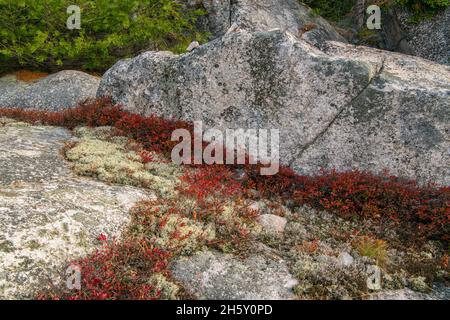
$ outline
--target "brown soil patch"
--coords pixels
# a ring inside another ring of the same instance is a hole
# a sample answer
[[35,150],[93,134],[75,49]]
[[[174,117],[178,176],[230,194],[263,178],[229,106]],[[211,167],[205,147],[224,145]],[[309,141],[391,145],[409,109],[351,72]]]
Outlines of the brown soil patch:
[[40,72],[36,72],[25,70],[21,70],[13,73],[16,77],[17,80],[26,82],[28,83],[33,82],[40,79],[45,77],[49,75],[46,73]]

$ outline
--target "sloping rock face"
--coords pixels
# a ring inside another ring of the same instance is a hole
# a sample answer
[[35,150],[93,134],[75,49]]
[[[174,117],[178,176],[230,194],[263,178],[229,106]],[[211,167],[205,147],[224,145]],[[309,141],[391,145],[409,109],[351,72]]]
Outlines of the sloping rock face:
[[95,77],[79,71],[66,70],[53,74],[34,83],[29,84],[18,81],[12,76],[6,76],[0,80],[0,107],[6,107],[26,109],[35,109],[52,111],[56,111],[76,106],[78,102],[86,99],[95,97],[100,81],[99,77]]
[[243,29],[254,31],[268,31],[274,29],[278,29],[289,32],[297,36],[302,36],[312,44],[319,45],[325,40],[346,41],[326,20],[316,14],[307,6],[300,4],[298,0],[202,0],[201,2],[208,12],[208,17],[210,29],[215,38],[223,36],[233,24]]
[[284,261],[265,258],[260,255],[252,256],[243,260],[229,255],[216,252],[207,251],[197,253],[190,257],[182,257],[175,262],[172,268],[172,275],[176,280],[180,281],[189,293],[200,299],[215,300],[283,300],[295,298],[292,288],[297,284],[297,280],[295,280],[289,272]]
[[177,56],[169,53],[147,52],[133,59],[121,61],[105,73],[99,88],[97,96],[110,96],[130,111],[142,114],[156,113],[163,116],[203,122],[206,127],[225,128],[280,128],[280,151],[282,164],[290,166],[300,173],[315,174],[320,167],[346,170],[357,168],[379,172],[387,168],[393,174],[425,181],[450,184],[450,176],[447,169],[449,141],[448,128],[450,91],[449,87],[450,69],[418,58],[335,42],[323,43],[322,51],[289,33],[280,31],[252,32],[242,31],[230,32],[223,37],[205,45],[188,54]]
[[153,196],[140,189],[121,186],[113,186],[75,176],[58,152],[71,137],[70,133],[63,129],[48,127],[34,127],[0,118],[0,299],[19,299],[35,297],[36,292],[49,285],[64,286],[66,280],[63,273],[68,262],[91,252],[101,244],[97,239],[101,232],[110,238],[115,237],[119,238],[129,219],[128,211],[135,202],[141,199],[148,199]]

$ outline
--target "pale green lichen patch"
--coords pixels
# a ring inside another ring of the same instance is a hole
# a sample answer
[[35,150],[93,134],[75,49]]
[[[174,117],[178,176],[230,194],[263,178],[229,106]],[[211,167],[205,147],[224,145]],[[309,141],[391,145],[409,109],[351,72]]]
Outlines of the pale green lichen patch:
[[11,126],[20,127],[29,126],[29,124],[24,122],[22,122],[9,118],[4,117],[0,117],[0,127],[5,126]]
[[216,237],[215,230],[213,225],[192,220],[172,211],[172,207],[164,205],[143,202],[137,205],[133,210],[133,221],[128,236],[134,241],[138,241],[143,238],[150,239],[150,243],[154,243],[154,245],[165,250],[169,250],[174,254],[178,254],[187,255],[203,248]]
[[30,250],[34,250],[38,249],[42,246],[37,240],[31,239],[33,240],[29,240],[26,244],[26,245]]
[[[242,234],[248,235],[248,239],[252,239],[261,234],[262,230],[261,226],[253,219],[250,219],[242,213],[246,210],[246,205],[232,202],[222,208],[222,210],[218,211],[215,218],[217,231],[226,241],[231,236],[235,236],[239,237],[238,232]],[[236,244],[225,241],[222,246],[222,250],[225,252],[230,252],[241,251],[241,249],[245,250],[244,241],[239,242],[241,247],[242,248],[236,248]]]
[[178,294],[180,290],[180,287],[175,283],[171,281],[166,277],[161,274],[157,273],[152,275],[150,279],[150,283],[154,286],[156,290],[160,292],[160,298],[164,300],[175,300],[178,298]]
[[80,138],[77,144],[65,152],[68,160],[72,162],[74,171],[78,174],[82,175],[95,177],[100,180],[106,182],[145,187],[157,192],[162,195],[167,196],[174,196],[177,179],[181,172],[179,167],[165,160],[155,153],[150,154],[154,160],[148,163],[143,163],[142,159],[138,152],[143,151],[139,146],[124,137],[120,137],[114,136],[111,128],[106,127],[94,128],[77,128],[75,132]]
[[0,241],[0,251],[3,252],[9,253],[14,251],[14,244],[10,241],[6,240],[4,241]]

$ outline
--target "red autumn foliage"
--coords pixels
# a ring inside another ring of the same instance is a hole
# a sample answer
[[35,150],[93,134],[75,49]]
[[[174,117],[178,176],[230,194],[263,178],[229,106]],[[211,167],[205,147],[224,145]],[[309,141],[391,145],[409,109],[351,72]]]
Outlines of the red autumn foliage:
[[177,129],[184,129],[191,130],[190,126],[187,122],[176,120],[168,120],[152,115],[146,117],[125,112],[121,110],[119,120],[114,122],[112,125],[116,127],[121,133],[139,142],[145,148],[150,151],[159,152],[169,156],[174,146],[179,143],[175,141],[171,141],[172,132]]
[[39,124],[59,126],[65,127],[71,129],[81,125],[92,126],[100,126],[113,125],[123,116],[123,112],[121,106],[114,106],[109,98],[101,98],[103,99],[91,100],[87,100],[80,103],[77,107],[57,112],[44,111],[38,110],[29,110],[9,108],[0,108],[0,116],[7,117],[34,124]]
[[90,99],[81,102],[77,107],[57,112],[53,112],[34,110],[28,110],[9,108],[0,108],[0,116],[7,117],[34,124],[39,124],[61,126],[70,129],[80,126],[112,126],[118,129],[118,133],[134,139],[143,145],[147,150],[169,154],[177,142],[171,142],[171,135],[174,130],[183,128],[190,130],[191,126],[187,122],[176,120],[169,120],[153,115],[146,117],[134,114],[124,111],[120,105],[114,105],[108,97],[94,100]]
[[[256,189],[264,197],[278,197],[293,201],[295,206],[306,205],[331,211],[345,218],[357,217],[392,222],[399,226],[399,231],[403,227],[414,230],[414,237],[418,239],[426,238],[448,241],[450,236],[450,187],[418,186],[415,182],[386,175],[375,175],[368,172],[356,171],[346,172],[324,171],[315,176],[300,176],[290,169],[282,167],[276,176],[263,176],[259,174],[261,165],[230,166],[212,165],[194,166],[197,170],[185,174],[181,179],[182,185],[179,190],[183,195],[196,200],[198,205],[193,211],[194,219],[213,214],[221,209],[222,203],[218,200],[206,201],[210,198],[231,197],[244,194],[251,189]],[[83,270],[83,289],[73,294],[54,296],[49,298],[80,299],[157,299],[160,294],[146,282],[149,272],[167,272],[166,267],[173,252],[169,252],[143,240],[137,242],[107,243],[105,238],[105,247],[88,257],[77,262]],[[108,98],[85,101],[75,108],[59,112],[51,112],[15,109],[0,109],[0,115],[27,122],[61,126],[71,129],[79,125],[94,126],[114,126],[119,134],[133,138],[148,151],[158,152],[168,155],[177,142],[169,141],[173,130],[182,128],[192,132],[192,125],[186,122],[175,120],[167,120],[153,115],[147,117],[128,113],[119,106],[114,106]],[[144,163],[152,161],[150,154],[145,152],[140,155]],[[245,172],[244,178],[235,178],[235,168]],[[245,237],[244,231],[234,228],[239,237]]]
[[375,175],[371,173],[356,170],[348,172],[324,171],[315,176],[304,176],[298,175],[291,170],[284,168],[275,176],[258,176],[253,167],[247,171],[248,178],[245,184],[247,188],[255,188],[266,196],[277,195],[293,200],[296,205],[306,205],[334,212],[346,218],[350,218],[356,216],[384,221],[392,221],[399,225],[406,224],[416,230],[415,236],[448,241],[450,234],[450,187],[438,187],[431,185],[423,187],[418,186],[416,182],[386,175]]
[[[333,211],[345,217],[358,216],[377,219],[390,219],[396,222],[407,222],[416,227],[419,236],[425,236],[431,239],[449,239],[450,204],[450,187],[438,188],[433,186],[419,187],[415,182],[387,176],[377,176],[370,173],[357,171],[338,173],[334,171],[321,173],[316,176],[300,176],[290,169],[281,167],[279,174],[272,176],[263,176],[259,174],[261,165],[245,165],[246,179],[242,180],[243,189],[255,189],[266,196],[280,196],[293,199],[297,205],[307,204],[314,207]],[[79,125],[96,126],[115,126],[120,134],[133,138],[148,150],[162,153],[168,155],[177,142],[170,141],[173,130],[183,128],[193,133],[193,126],[187,122],[176,120],[168,120],[152,115],[147,117],[128,113],[120,106],[114,105],[108,97],[95,100],[87,100],[81,103],[75,108],[57,112],[14,109],[0,109],[0,115],[28,122],[62,126],[71,129]],[[220,190],[225,188],[238,189],[241,182],[233,181],[229,168],[225,169],[221,165],[208,166],[198,166],[200,173],[182,178],[191,186],[183,191],[190,194],[200,201],[210,190]],[[144,163],[152,160],[145,155],[141,155]]]
[[103,248],[96,251],[85,258],[72,262],[71,265],[76,266],[81,270],[81,290],[64,291],[58,290],[56,292],[44,293],[38,296],[38,299],[45,300],[113,300],[117,299],[126,300],[154,300],[160,298],[160,292],[148,283],[148,275],[152,272],[159,272],[166,267],[170,253],[158,249],[152,250],[152,255],[146,254],[136,243],[124,242],[121,243],[115,242],[104,244]]
[[155,248],[156,250],[152,252],[152,256],[144,254],[139,246],[134,243],[129,243],[125,242],[119,243],[114,242],[109,244],[105,244],[103,248],[83,259],[78,260],[74,264],[80,267],[82,274],[81,290],[76,290],[57,298],[69,300],[105,300],[118,299],[151,300],[158,299],[160,294],[152,285],[148,284],[147,279],[142,273],[146,272],[150,273],[159,271],[165,267],[167,259],[170,254]]
[[179,189],[181,193],[194,199],[200,204],[204,203],[207,198],[212,196],[225,197],[234,197],[242,188],[241,184],[235,179],[234,174],[230,169],[224,165],[212,165],[210,166],[205,166],[200,169],[193,171],[187,171],[180,179],[182,183]]
[[[243,190],[241,183],[235,177],[235,173],[228,167],[224,165],[212,165],[210,166],[196,166],[197,170],[187,170],[185,174],[180,178],[180,183],[178,190],[180,195],[194,201],[191,206],[184,207],[185,214],[197,221],[213,222],[218,229],[218,238],[223,237],[227,238],[228,243],[235,245],[242,246],[243,242],[249,239],[250,235],[249,229],[244,224],[250,224],[254,221],[257,213],[242,204]],[[235,203],[232,207],[233,214],[222,215],[226,210],[226,204]],[[224,243],[223,239],[219,239],[217,244]]]
[[155,160],[154,159],[150,152],[144,150],[139,152],[139,155],[143,164],[146,164],[151,162]]
[[101,233],[98,237],[98,240],[103,242],[106,241],[107,241],[107,236],[102,233],[102,235]]

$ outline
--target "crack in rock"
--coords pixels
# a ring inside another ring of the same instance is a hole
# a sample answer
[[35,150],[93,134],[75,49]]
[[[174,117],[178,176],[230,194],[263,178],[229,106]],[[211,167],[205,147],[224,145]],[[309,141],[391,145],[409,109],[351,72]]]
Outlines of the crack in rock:
[[[321,132],[320,132],[308,143],[295,154],[293,158],[289,163],[289,166],[292,166],[294,162],[301,158],[304,152],[314,145],[316,141],[326,134],[326,133],[330,128],[343,113],[346,110],[352,105],[354,101],[355,101],[370,87],[375,79],[381,75],[384,69],[385,63],[385,59],[383,59],[380,66],[373,76],[369,76],[369,80],[366,86],[354,97],[352,99],[349,103],[342,107],[339,111]],[[299,148],[301,145],[299,143]]]

